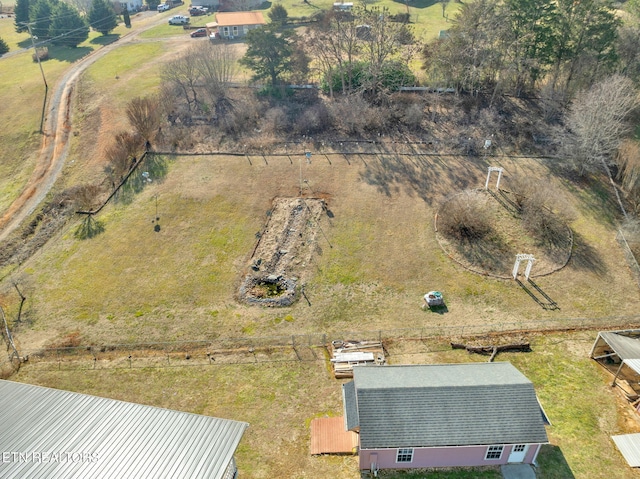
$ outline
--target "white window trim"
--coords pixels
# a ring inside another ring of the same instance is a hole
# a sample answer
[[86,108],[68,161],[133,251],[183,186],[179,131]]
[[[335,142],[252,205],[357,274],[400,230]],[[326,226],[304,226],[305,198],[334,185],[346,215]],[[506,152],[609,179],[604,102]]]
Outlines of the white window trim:
[[[485,454],[485,460],[487,461],[500,460],[504,451],[504,446],[502,445],[492,445],[487,447],[487,450]],[[498,450],[499,448],[500,453],[498,457],[489,457],[490,453],[495,454]]]
[[[412,448],[398,448],[396,455],[396,463],[402,463],[404,464],[413,462],[414,453],[414,449]],[[401,455],[402,457],[407,456],[411,459],[407,460],[399,460]]]

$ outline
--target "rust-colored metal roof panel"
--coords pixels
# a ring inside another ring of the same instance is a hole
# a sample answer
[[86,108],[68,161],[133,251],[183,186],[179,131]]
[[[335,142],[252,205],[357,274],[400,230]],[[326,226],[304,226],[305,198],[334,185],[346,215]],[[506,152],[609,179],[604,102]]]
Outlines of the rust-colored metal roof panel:
[[261,12],[255,11],[250,11],[248,12],[220,12],[216,13],[216,20],[219,26],[230,26],[253,25],[264,25],[266,23]]
[[311,430],[311,455],[328,454],[356,454],[358,443],[358,435],[354,432],[345,430],[344,416],[339,417],[317,418],[312,421],[310,426]]

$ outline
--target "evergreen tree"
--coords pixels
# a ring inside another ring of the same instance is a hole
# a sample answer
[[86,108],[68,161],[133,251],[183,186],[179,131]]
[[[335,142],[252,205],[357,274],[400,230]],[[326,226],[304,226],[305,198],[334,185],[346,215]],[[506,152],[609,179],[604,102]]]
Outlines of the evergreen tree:
[[29,17],[32,24],[31,31],[34,36],[40,39],[48,38],[49,34],[49,30],[51,23],[52,11],[58,2],[55,0],[37,0],[30,8]]
[[87,39],[89,35],[89,28],[84,20],[76,9],[61,1],[54,9],[49,33],[52,39],[53,44],[73,47],[77,47],[81,43]]
[[272,7],[268,14],[268,16],[271,22],[272,23],[278,26],[284,26],[288,21],[288,13],[284,6],[278,3]]
[[123,13],[123,20],[126,28],[131,28],[131,21],[129,13],[127,7],[125,6]]
[[254,71],[253,79],[257,80],[270,79],[272,87],[278,86],[282,74],[292,71],[294,65],[292,60],[293,44],[297,34],[292,30],[286,30],[281,33],[277,33],[277,26],[270,24],[263,27],[251,30],[247,33],[246,42],[248,47],[246,52],[240,63]]
[[9,51],[9,48],[6,42],[1,38],[0,39],[0,56],[1,56]]
[[117,25],[117,20],[115,11],[111,3],[107,0],[93,0],[91,8],[88,14],[88,20],[91,27],[103,35],[109,34]]
[[29,9],[30,5],[29,0],[17,0],[15,4],[14,10],[15,20],[15,31],[18,33],[24,32],[28,30],[26,23],[28,23],[30,19],[29,16]]

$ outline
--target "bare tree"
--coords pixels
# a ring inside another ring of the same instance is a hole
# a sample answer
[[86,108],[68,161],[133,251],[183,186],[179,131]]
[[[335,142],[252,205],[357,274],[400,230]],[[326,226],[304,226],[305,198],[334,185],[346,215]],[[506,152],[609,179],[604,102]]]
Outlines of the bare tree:
[[513,193],[513,199],[519,210],[523,223],[524,228],[535,238],[540,242],[545,244],[565,247],[570,239],[565,221],[573,217],[573,212],[557,190],[553,188],[549,182],[542,180],[535,180],[528,176],[516,174],[509,177],[508,181]]
[[115,135],[113,142],[105,151],[105,155],[109,165],[105,169],[107,173],[111,178],[113,186],[122,179],[132,166],[134,161],[142,147],[142,141],[139,135],[126,132],[121,132]]
[[588,90],[577,95],[571,106],[566,119],[566,124],[570,131],[565,143],[566,152],[576,168],[582,174],[593,171],[601,164],[610,160],[624,137],[630,130],[631,126],[627,120],[629,116],[638,105],[638,95],[631,80],[621,75],[614,75],[594,85]]
[[229,95],[229,87],[238,70],[238,56],[235,49],[231,46],[227,44],[213,44],[209,43],[200,51],[200,55],[196,63],[196,69],[198,76],[202,81],[204,91],[214,107],[216,117],[220,118],[232,109],[232,105]]
[[352,91],[353,81],[353,66],[360,50],[360,43],[358,37],[357,23],[354,15],[350,12],[335,12],[331,11],[324,14],[319,21],[311,26],[308,33],[305,37],[305,46],[310,56],[316,60],[316,65],[320,70],[324,78],[329,80],[330,95],[333,96],[333,79],[337,74],[340,78],[340,83],[342,87],[342,93],[348,93]]
[[173,61],[167,63],[163,69],[161,75],[163,80],[171,85],[175,90],[179,91],[186,103],[189,112],[194,111],[198,109],[198,98],[197,85],[199,72],[198,67],[201,50],[200,46],[197,45],[190,48],[185,55]]
[[126,109],[126,114],[131,125],[142,138],[147,142],[151,142],[159,127],[160,123],[160,109],[158,100],[154,97],[146,97],[144,98],[136,97],[129,102]]

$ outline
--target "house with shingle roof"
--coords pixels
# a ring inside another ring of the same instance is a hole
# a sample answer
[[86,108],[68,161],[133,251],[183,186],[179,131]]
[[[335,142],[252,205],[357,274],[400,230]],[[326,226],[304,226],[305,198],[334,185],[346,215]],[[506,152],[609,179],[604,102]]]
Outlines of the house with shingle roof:
[[4,380],[0,380],[0,422],[2,429],[0,436],[0,478],[5,479],[43,478],[52,479],[85,478],[120,479],[144,478],[217,479],[233,479],[238,475],[234,454],[248,424],[244,422],[205,416]]
[[542,444],[548,443],[543,412],[532,384],[524,375],[508,362],[486,363],[376,366],[354,366],[354,380],[343,385],[343,397],[346,429],[359,433],[359,464],[361,470],[402,469],[441,467],[498,465],[510,463],[534,463]]

